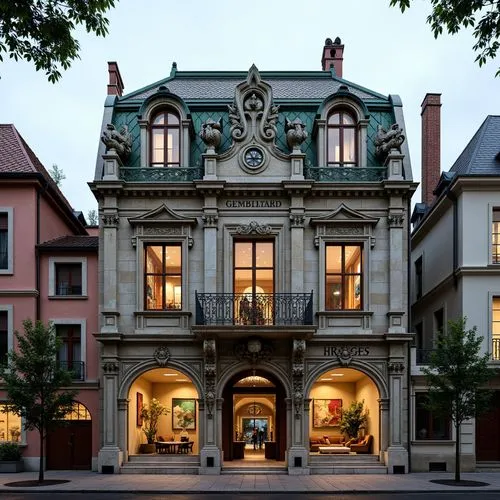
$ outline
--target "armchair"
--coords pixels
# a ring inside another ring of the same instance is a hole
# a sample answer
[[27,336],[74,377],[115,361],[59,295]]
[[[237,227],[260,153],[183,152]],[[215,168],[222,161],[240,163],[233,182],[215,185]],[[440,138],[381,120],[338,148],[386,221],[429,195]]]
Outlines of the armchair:
[[354,444],[354,443],[350,445],[350,448],[351,452],[362,453],[367,453],[365,454],[371,453],[371,450],[373,441],[373,437],[372,435],[368,435],[359,442],[360,443]]

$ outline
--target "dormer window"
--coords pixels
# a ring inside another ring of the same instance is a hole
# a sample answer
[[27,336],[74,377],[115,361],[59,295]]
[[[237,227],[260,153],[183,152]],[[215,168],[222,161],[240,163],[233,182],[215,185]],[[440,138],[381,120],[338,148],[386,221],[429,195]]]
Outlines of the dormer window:
[[151,122],[151,166],[156,167],[180,167],[180,121],[178,116],[172,112],[167,110],[163,110],[156,114]]
[[327,162],[329,166],[348,167],[353,167],[358,165],[357,156],[357,126],[356,121],[350,113],[344,110],[336,110],[329,115],[327,123]]

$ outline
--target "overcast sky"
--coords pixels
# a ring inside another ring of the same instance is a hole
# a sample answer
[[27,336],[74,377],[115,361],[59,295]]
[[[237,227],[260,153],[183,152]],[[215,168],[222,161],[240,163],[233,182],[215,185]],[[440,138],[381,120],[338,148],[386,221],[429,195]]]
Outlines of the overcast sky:
[[[430,8],[430,0],[415,0],[412,8],[404,14],[389,5],[389,0],[264,0],[242,1],[216,0],[208,3],[197,0],[121,0],[109,14],[110,34],[103,39],[78,31],[82,55],[54,86],[29,64],[9,61],[0,65],[0,123],[13,123],[48,170],[55,163],[65,172],[62,190],[74,208],[86,213],[98,205],[86,183],[93,180],[108,74],[106,61],[117,61],[128,93],[168,76],[174,60],[180,70],[248,70],[253,62],[261,70],[320,70],[324,39],[340,36],[344,45],[344,78],[385,95],[398,93],[402,99],[414,178],[420,182],[420,105],[427,92],[442,93],[442,169],[447,171],[488,114],[500,114],[500,78],[494,78],[500,58],[480,68],[474,61],[472,33],[465,31],[456,36],[445,35],[435,40],[426,21]],[[420,201],[420,189],[412,202]]]

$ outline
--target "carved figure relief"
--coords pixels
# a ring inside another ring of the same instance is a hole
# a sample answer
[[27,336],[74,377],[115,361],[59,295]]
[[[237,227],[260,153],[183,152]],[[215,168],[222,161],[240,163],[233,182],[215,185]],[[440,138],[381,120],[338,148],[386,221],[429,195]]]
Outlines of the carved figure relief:
[[131,153],[132,145],[132,138],[127,126],[128,125],[123,125],[118,132],[113,124],[107,124],[106,129],[101,137],[102,142],[106,145],[106,152],[112,149],[116,151],[118,155],[123,162],[127,161]]
[[162,367],[166,366],[167,363],[170,358],[170,354],[169,349],[165,346],[159,346],[154,352],[153,356],[157,363]]
[[402,130],[396,122],[387,130],[378,124],[376,136],[374,140],[376,156],[380,159],[384,159],[388,154],[391,149],[395,149],[401,152],[401,146],[405,139],[405,137]]
[[235,346],[234,351],[235,356],[240,360],[248,360],[252,364],[258,364],[262,360],[266,360],[270,359],[274,351],[274,350],[271,344],[263,341],[258,338],[252,338],[245,341],[241,342]]

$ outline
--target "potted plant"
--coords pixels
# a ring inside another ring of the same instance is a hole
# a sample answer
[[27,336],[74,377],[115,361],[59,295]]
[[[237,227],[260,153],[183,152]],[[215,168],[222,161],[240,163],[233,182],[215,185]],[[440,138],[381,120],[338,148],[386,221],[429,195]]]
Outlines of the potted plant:
[[24,469],[24,464],[22,458],[21,450],[18,444],[13,442],[4,442],[0,444],[0,472],[22,472]]
[[347,408],[342,410],[339,425],[341,433],[345,435],[349,439],[357,438],[360,430],[361,429],[366,427],[368,420],[368,409],[364,409],[364,401],[357,401],[353,400]]
[[142,428],[147,440],[147,444],[141,444],[141,453],[153,453],[156,451],[155,442],[158,431],[158,425],[159,417],[170,412],[168,408],[155,398],[153,398],[149,405],[144,405],[142,409],[141,414],[144,423]]

